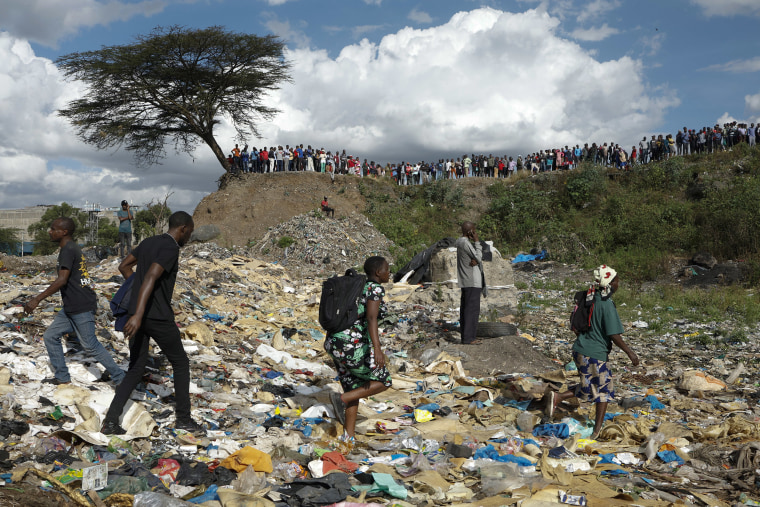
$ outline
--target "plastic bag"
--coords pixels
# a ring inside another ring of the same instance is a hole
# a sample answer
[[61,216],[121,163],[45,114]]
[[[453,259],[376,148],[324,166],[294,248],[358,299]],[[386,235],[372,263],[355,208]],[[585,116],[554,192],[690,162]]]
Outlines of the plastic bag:
[[252,466],[248,466],[244,471],[239,474],[237,479],[233,480],[231,484],[234,490],[247,495],[251,495],[267,486],[267,483],[265,474],[254,470]]
[[134,498],[133,507],[192,507],[194,504],[187,502],[156,492],[142,492],[135,495]]

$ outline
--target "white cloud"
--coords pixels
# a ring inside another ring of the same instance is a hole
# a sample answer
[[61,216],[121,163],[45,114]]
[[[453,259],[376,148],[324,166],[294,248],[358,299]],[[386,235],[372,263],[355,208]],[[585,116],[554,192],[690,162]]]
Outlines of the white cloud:
[[0,29],[5,30],[18,37],[53,47],[60,38],[76,33],[80,28],[108,24],[114,21],[125,21],[138,15],[147,17],[162,11],[167,6],[168,0],[146,0],[135,3],[111,0],[106,3],[94,0],[4,0],[0,5]]
[[588,20],[595,20],[620,7],[622,1],[618,0],[593,0],[593,1],[580,7],[580,12],[576,18],[577,22],[582,23]]
[[282,5],[288,2],[290,0],[266,0],[267,4],[268,4],[271,6],[275,6]]
[[705,15],[709,17],[714,16],[745,16],[749,15],[760,16],[760,3],[756,0],[691,0],[691,3],[696,5],[702,8]]
[[745,105],[748,110],[754,112],[760,112],[760,93],[753,95],[745,95]]
[[[647,87],[642,62],[627,56],[603,62],[576,43],[558,35],[560,20],[539,9],[515,14],[484,8],[456,14],[443,25],[422,29],[404,28],[373,43],[366,40],[344,47],[334,59],[327,51],[303,47],[288,50],[294,81],[271,95],[272,105],[283,110],[273,121],[260,125],[264,139],[248,141],[252,146],[301,143],[346,150],[353,154],[383,162],[404,159],[426,159],[480,152],[518,154],[559,145],[616,140],[625,144],[661,124],[666,111],[679,103],[671,91]],[[0,133],[0,191],[3,208],[58,201],[116,203],[125,198],[143,203],[172,191],[171,208],[191,210],[203,195],[215,189],[215,180],[222,172],[210,149],[201,143],[193,156],[175,155],[170,145],[162,165],[135,170],[132,154],[122,150],[98,151],[78,140],[67,123],[54,112],[82,92],[80,83],[64,82],[52,61],[36,56],[27,42],[0,32]],[[226,153],[235,142],[234,132],[224,121],[217,130],[217,139]]]
[[419,10],[415,8],[406,16],[411,20],[420,23],[424,24],[428,24],[432,23],[432,18],[427,12]]
[[[187,155],[175,155],[171,147],[163,164],[146,169],[136,169],[132,155],[123,150],[97,151],[77,139],[67,122],[55,112],[73,98],[81,96],[81,84],[64,82],[57,68],[50,60],[36,56],[28,42],[14,38],[7,33],[0,32],[0,107],[0,163],[0,192],[3,208],[42,204],[55,204],[65,201],[76,204],[85,202],[118,203],[123,197],[142,204],[173,190],[177,193],[169,201],[178,209],[192,210],[202,196],[214,189],[214,181],[223,171],[205,144],[195,152],[195,161]],[[234,140],[232,130],[223,125],[219,130],[218,138],[224,149]]]
[[371,25],[362,25],[354,26],[350,27],[350,30],[354,39],[359,39],[364,35],[368,33],[374,32],[383,28],[384,25],[379,24],[375,25]]
[[[646,56],[652,56],[657,55],[662,47],[666,38],[665,34],[659,32],[652,36],[646,36],[641,39],[641,43],[644,49]],[[660,62],[655,62],[649,61],[649,65],[653,67],[657,67],[661,66]]]
[[476,152],[519,152],[552,146],[614,139],[625,141],[660,124],[667,109],[678,104],[678,99],[668,89],[652,90],[645,84],[642,62],[628,57],[601,62],[577,44],[557,36],[559,20],[538,9],[518,14],[484,8],[456,14],[445,24],[422,30],[408,27],[384,37],[377,45],[366,40],[345,47],[336,58],[330,58],[326,51],[296,50],[287,55],[294,63],[294,85],[287,85],[272,97],[283,112],[263,130],[266,142],[302,142],[331,149],[346,148],[359,157],[385,161]]
[[606,23],[600,27],[584,29],[577,29],[571,32],[570,36],[576,39],[586,41],[601,41],[620,32],[616,28],[609,27]]
[[723,64],[718,64],[709,66],[700,70],[739,73],[755,72],[760,71],[760,57],[756,57],[751,59],[741,60],[733,60]]
[[382,2],[382,0],[363,0],[364,3],[368,5],[375,5],[380,6]]
[[302,48],[309,47],[311,43],[311,39],[307,36],[305,32],[296,28],[292,27],[289,21],[282,21],[272,18],[265,22],[266,28],[283,39],[287,43],[291,43]]

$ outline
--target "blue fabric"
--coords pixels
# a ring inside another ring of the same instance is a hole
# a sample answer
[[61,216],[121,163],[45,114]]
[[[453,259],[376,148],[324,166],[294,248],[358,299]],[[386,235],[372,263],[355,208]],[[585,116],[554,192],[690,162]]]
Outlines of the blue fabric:
[[613,458],[614,460],[615,456],[613,453],[608,453],[604,454],[600,453],[599,455],[602,459],[598,462],[601,463],[614,463]]
[[602,477],[603,476],[619,476],[623,475],[628,476],[629,474],[630,473],[625,470],[621,469],[615,469],[611,470],[606,470],[601,472]]
[[527,410],[528,407],[532,401],[531,399],[527,399],[529,400],[521,401],[521,402],[514,400],[507,400],[503,405],[517,408],[523,411]]
[[262,377],[268,379],[273,379],[285,375],[281,372],[271,370],[262,375]]
[[658,457],[667,463],[675,462],[680,465],[684,464],[684,460],[679,457],[674,451],[661,451],[657,453]]
[[113,296],[109,304],[112,313],[115,319],[114,329],[117,331],[123,331],[124,326],[130,317],[128,311],[131,294],[132,285],[135,278],[134,276],[130,276]]
[[537,260],[543,260],[546,256],[546,250],[542,250],[539,254],[532,255],[526,254],[520,254],[515,257],[512,261],[512,263],[517,263],[530,261]]
[[203,318],[209,320],[216,322],[221,322],[224,318],[224,317],[218,314],[209,314],[204,314]]
[[432,412],[436,410],[440,409],[440,405],[435,403],[428,403],[416,407],[416,409],[421,410],[426,410]]
[[494,447],[495,446],[489,444],[488,446],[478,449],[473,456],[473,459],[491,459],[500,462],[513,462],[521,466],[531,466],[532,464],[528,459],[508,454],[500,456],[498,452]]
[[189,503],[196,504],[201,504],[206,502],[220,499],[217,493],[218,488],[216,484],[211,484],[203,494],[199,496],[192,499],[188,500]]
[[554,436],[561,439],[568,438],[570,434],[568,425],[564,423],[560,423],[558,424],[544,424],[534,427],[533,432],[533,436],[539,437],[544,436]]
[[98,340],[95,333],[95,321],[93,312],[86,312],[69,315],[62,309],[55,316],[54,320],[44,333],[43,340],[47,350],[52,370],[56,379],[63,382],[70,382],[70,376],[66,363],[61,340],[64,335],[70,333],[75,333],[86,353],[104,366],[106,370],[111,376],[114,383],[119,384],[126,374],[114,361],[109,353]]
[[650,410],[664,409],[665,405],[660,402],[654,395],[649,395],[644,398],[647,402],[651,403],[650,404]]

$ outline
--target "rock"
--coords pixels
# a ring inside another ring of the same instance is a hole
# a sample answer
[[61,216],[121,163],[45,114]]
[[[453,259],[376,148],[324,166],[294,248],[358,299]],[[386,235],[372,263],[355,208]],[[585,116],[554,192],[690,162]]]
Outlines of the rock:
[[201,322],[194,322],[185,329],[185,332],[187,338],[198,342],[205,346],[214,346],[214,338],[212,332],[207,325]]
[[718,262],[713,255],[708,252],[703,251],[698,253],[694,255],[690,261],[691,264],[695,264],[709,269],[712,269]]
[[679,384],[679,388],[689,391],[720,391],[725,390],[727,386],[724,382],[701,371],[695,370],[688,370],[684,372]]
[[202,225],[195,229],[192,234],[190,240],[191,242],[196,241],[209,241],[218,237],[221,233],[221,229],[217,226],[212,224]]

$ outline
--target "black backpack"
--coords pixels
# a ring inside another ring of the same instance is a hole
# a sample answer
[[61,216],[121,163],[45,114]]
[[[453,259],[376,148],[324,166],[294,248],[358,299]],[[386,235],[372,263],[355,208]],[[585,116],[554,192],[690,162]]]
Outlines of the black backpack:
[[591,287],[590,289],[576,292],[574,296],[574,307],[571,314],[570,321],[571,329],[576,335],[587,332],[590,330],[594,306],[595,290]]
[[367,276],[358,274],[354,269],[347,269],[345,276],[333,276],[323,282],[319,308],[319,323],[329,335],[346,330],[359,318],[357,301],[363,290]]

